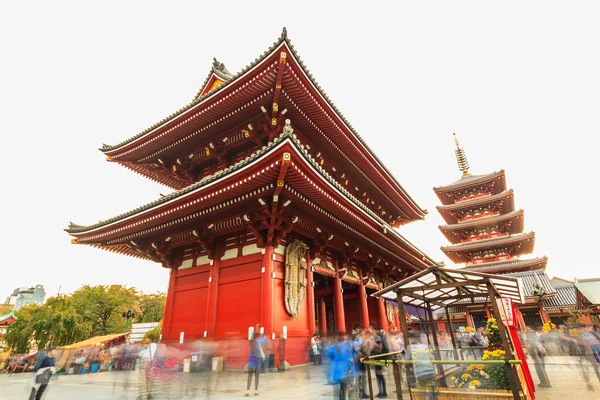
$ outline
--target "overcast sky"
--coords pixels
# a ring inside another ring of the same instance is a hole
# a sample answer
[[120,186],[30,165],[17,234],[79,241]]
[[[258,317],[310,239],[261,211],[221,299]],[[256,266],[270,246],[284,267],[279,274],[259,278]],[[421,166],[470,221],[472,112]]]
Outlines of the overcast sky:
[[64,230],[70,221],[87,225],[146,204],[170,190],[105,160],[98,147],[123,141],[190,102],[205,79],[215,56],[234,74],[266,50],[286,26],[293,45],[321,86],[417,203],[430,211],[425,221],[412,223],[400,230],[411,241],[435,259],[451,264],[438,248],[448,242],[436,227],[444,222],[434,209],[439,203],[431,188],[460,179],[453,152],[452,132],[456,132],[468,157],[473,175],[506,169],[508,187],[515,189],[515,206],[525,210],[525,229],[536,231],[535,255],[549,255],[547,273],[569,279],[600,276],[595,249],[600,243],[598,211],[598,144],[600,99],[599,2],[375,2],[363,2],[359,9],[346,2],[234,2],[165,2],[161,7],[152,2],[81,2],[41,1],[36,5],[32,2],[5,2],[0,8],[0,109],[4,187],[1,211],[3,215],[0,302],[16,287],[43,284],[50,295],[75,290],[83,284],[125,284],[149,292],[167,289],[168,273],[159,265],[72,243]]

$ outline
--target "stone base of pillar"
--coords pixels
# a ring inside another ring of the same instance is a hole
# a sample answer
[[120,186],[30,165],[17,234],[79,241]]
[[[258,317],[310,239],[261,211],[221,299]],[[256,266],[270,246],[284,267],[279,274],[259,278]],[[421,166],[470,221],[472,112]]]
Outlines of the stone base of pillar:
[[278,368],[279,371],[284,371],[289,370],[291,366],[290,365],[288,362],[284,360],[285,361],[281,361]]

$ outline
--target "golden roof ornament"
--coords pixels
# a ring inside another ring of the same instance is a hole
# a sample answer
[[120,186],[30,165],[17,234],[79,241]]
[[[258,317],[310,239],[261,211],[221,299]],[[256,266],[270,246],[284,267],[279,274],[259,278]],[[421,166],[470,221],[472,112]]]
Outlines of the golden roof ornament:
[[460,147],[458,139],[455,133],[453,133],[455,144],[456,146],[455,153],[459,169],[462,173],[462,178],[470,176],[469,169],[469,164],[464,150]]

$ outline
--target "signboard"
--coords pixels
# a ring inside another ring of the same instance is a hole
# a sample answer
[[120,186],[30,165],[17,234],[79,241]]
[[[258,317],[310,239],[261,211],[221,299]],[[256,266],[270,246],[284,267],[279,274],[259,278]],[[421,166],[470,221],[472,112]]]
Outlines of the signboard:
[[513,302],[511,298],[499,298],[496,299],[502,322],[509,327],[515,327],[516,325],[515,317],[514,313]]
[[180,332],[180,334],[179,343],[182,344],[184,343],[184,332]]

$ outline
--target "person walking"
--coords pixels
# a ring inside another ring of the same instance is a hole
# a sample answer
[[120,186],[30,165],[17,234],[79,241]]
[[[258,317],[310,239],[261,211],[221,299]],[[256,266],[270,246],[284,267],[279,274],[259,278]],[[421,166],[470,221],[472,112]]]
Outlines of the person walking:
[[34,368],[35,372],[33,380],[32,389],[30,395],[29,400],[41,400],[47,388],[51,377],[55,371],[55,364],[54,357],[56,348],[52,347],[48,349],[47,353],[39,358]]
[[428,345],[422,343],[419,334],[409,333],[409,338],[410,344],[406,348],[405,359],[413,361],[413,371],[417,386],[427,390],[431,389],[433,397],[431,398],[436,398],[435,391],[437,384],[435,377],[435,370],[433,366],[430,350]]
[[319,337],[316,333],[312,335],[311,342],[312,360],[314,365],[319,365],[322,363],[321,360],[321,342]]
[[[386,332],[383,329],[379,330],[376,324],[372,322],[370,325],[370,329],[373,334],[373,347],[370,355],[384,354],[388,353],[387,336]],[[378,398],[387,398],[387,391],[385,378],[384,373],[384,367],[380,365],[375,365],[375,371],[379,393],[375,396]]]
[[249,341],[250,351],[248,361],[248,368],[247,391],[245,397],[250,397],[250,388],[252,383],[253,375],[255,383],[254,396],[258,396],[258,392],[260,371],[265,361],[265,353],[262,346],[265,340],[265,338],[261,330],[262,326],[258,325],[253,332]]
[[550,382],[546,373],[544,360],[546,353],[546,349],[542,344],[536,332],[532,328],[528,327],[525,335],[526,347],[528,353],[532,359],[535,366],[536,372],[540,381],[537,387],[546,388],[550,388],[551,386]]
[[336,342],[329,347],[326,354],[331,366],[331,379],[335,384],[334,399],[343,400],[347,399],[347,394],[351,381],[360,373],[356,363],[356,355],[354,349],[353,343],[347,340],[347,336],[345,331],[338,332]]
[[153,398],[153,386],[154,374],[156,367],[156,360],[158,348],[158,344],[146,338],[143,342],[144,348],[139,352],[140,364],[140,368],[138,390],[138,394],[137,399],[140,400]]

